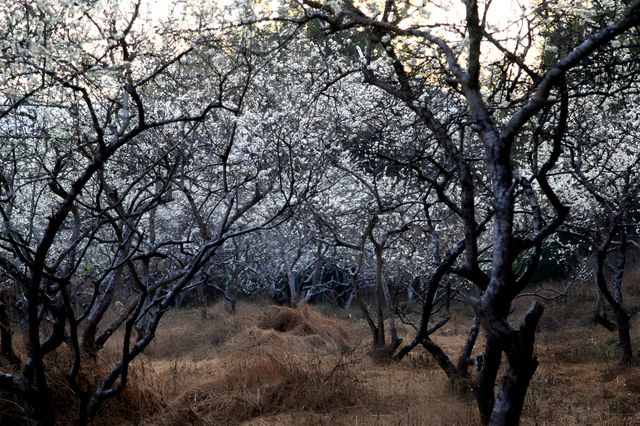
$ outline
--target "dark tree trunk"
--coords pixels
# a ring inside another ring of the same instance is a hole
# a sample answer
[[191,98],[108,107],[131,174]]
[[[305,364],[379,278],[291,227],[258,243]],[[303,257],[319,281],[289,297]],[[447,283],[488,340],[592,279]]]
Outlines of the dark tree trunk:
[[614,294],[612,294],[607,285],[604,273],[605,264],[608,250],[609,242],[599,248],[596,254],[595,273],[595,278],[597,287],[606,301],[607,301],[614,311],[618,335],[618,342],[621,352],[621,362],[629,362],[633,357],[630,333],[630,324],[631,315],[622,302],[622,293],[621,289],[625,262],[625,254],[621,253],[621,261],[615,268],[612,283]]
[[624,273],[626,264],[626,241],[625,232],[621,229],[621,237],[622,243],[619,249],[619,258],[617,263],[614,267],[614,275],[612,278],[612,285],[614,292],[614,299],[616,303],[615,312],[616,310],[616,319],[618,334],[619,344],[621,351],[621,362],[629,362],[633,356],[630,332],[631,323],[630,322],[631,314],[624,308],[623,299],[623,293],[622,289]]
[[479,360],[476,366],[479,370],[473,385],[476,400],[482,424],[488,424],[495,404],[495,393],[494,389],[499,368],[501,363],[502,355],[502,350],[498,341],[488,336],[485,348],[485,352]]
[[469,376],[468,375],[468,368],[471,363],[471,354],[476,342],[479,331],[479,322],[477,318],[475,318],[470,329],[458,361],[457,368],[458,372],[465,377]]
[[451,360],[441,348],[427,337],[421,341],[423,347],[432,355],[442,370],[444,371],[451,382],[455,382],[459,377],[458,371],[456,367]]
[[80,404],[78,419],[78,425],[79,425],[83,426],[88,424],[89,422],[89,416],[88,409],[87,405],[88,401],[81,401]]
[[617,330],[616,324],[609,320],[604,302],[604,297],[602,293],[598,287],[597,291],[597,295],[598,293],[596,304],[594,309],[593,320],[596,323],[601,325],[608,330],[612,332]]
[[352,295],[366,320],[372,334],[373,349],[376,350],[379,344],[378,330],[374,321],[369,312],[367,307],[361,299],[358,286],[357,273],[352,274]]
[[0,352],[3,357],[8,360],[12,365],[20,365],[20,360],[13,350],[12,335],[12,331],[9,316],[7,310],[7,305],[0,299]]
[[382,349],[385,345],[384,315],[383,308],[384,304],[383,281],[382,272],[383,274],[383,262],[379,260],[379,256],[376,257],[375,274],[375,290],[374,297],[375,305],[376,327],[377,331],[374,343],[374,349]]
[[424,339],[428,337],[431,331],[429,328],[435,295],[443,277],[448,273],[449,269],[465,248],[464,242],[458,242],[447,254],[444,260],[440,263],[431,276],[426,286],[426,292],[423,303],[420,324],[418,330],[414,339],[403,347],[394,358],[399,361],[405,356]]
[[616,321],[617,325],[618,335],[619,344],[621,352],[621,361],[625,363],[630,361],[633,357],[632,346],[631,342],[630,329],[630,315],[626,312],[620,308],[616,314]]
[[117,271],[113,272],[104,292],[97,303],[92,308],[87,318],[82,341],[83,349],[85,353],[94,356],[100,348],[96,342],[96,336],[99,324],[102,320],[113,300],[116,287],[121,285],[122,270],[118,269]]
[[529,383],[537,368],[538,362],[534,352],[535,332],[540,318],[544,309],[540,304],[534,303],[529,309],[525,316],[519,331],[512,331],[508,337],[508,342],[505,349],[509,365],[503,378],[496,402],[489,422],[490,426],[511,426],[518,425]]
[[394,303],[390,293],[388,284],[382,276],[382,282],[383,292],[386,304],[389,322],[390,340],[390,346],[389,351],[392,356],[403,341],[399,338],[397,330],[397,326],[395,318],[396,313]]
[[56,424],[55,417],[47,387],[41,388],[34,392],[24,401],[24,405],[26,424],[29,426],[52,426]]
[[374,331],[373,334],[373,351],[375,352],[379,352],[383,350],[385,346],[386,342],[384,328],[384,326],[381,327],[377,326]]
[[237,277],[232,277],[225,288],[224,293],[224,308],[226,312],[230,313],[234,313],[236,309],[237,297],[238,288],[237,283]]

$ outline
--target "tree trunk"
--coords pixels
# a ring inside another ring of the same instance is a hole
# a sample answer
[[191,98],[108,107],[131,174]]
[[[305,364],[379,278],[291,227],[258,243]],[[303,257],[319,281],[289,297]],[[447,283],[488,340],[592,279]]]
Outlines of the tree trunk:
[[457,369],[462,376],[467,377],[468,375],[468,367],[470,363],[471,354],[476,342],[479,331],[479,322],[477,318],[475,318],[470,329],[466,340],[459,358],[458,360]]
[[399,361],[406,355],[425,338],[430,334],[429,324],[431,317],[435,295],[442,279],[446,274],[455,261],[462,252],[465,246],[463,242],[460,242],[447,253],[446,257],[438,266],[429,279],[428,283],[425,284],[426,288],[426,293],[423,302],[421,318],[419,328],[414,339],[402,348],[394,358],[395,360]]
[[298,298],[298,285],[297,281],[298,277],[298,274],[292,271],[287,273],[287,279],[290,293],[289,306],[295,308]]
[[456,367],[451,360],[441,348],[436,344],[428,338],[424,338],[421,342],[423,346],[434,358],[442,370],[444,371],[451,382],[455,382],[459,377]]
[[602,292],[597,288],[597,295],[598,293],[596,304],[594,310],[593,318],[594,322],[601,325],[611,332],[615,331],[617,327],[614,323],[610,321],[607,315],[606,307],[604,303],[604,298]]
[[621,350],[621,362],[628,362],[633,358],[630,331],[630,320],[631,316],[622,302],[622,293],[621,288],[624,269],[624,252],[622,255],[622,259],[619,265],[616,265],[612,282],[612,286],[614,290],[613,296],[608,288],[604,274],[604,270],[608,247],[606,243],[603,247],[599,248],[596,257],[595,269],[594,273],[597,287],[614,311],[615,315],[616,324],[618,332],[619,346]]
[[374,349],[382,349],[385,345],[384,314],[383,312],[384,296],[382,273],[383,271],[382,253],[376,247],[375,289],[375,294],[376,324],[377,333],[374,342]]
[[324,261],[322,251],[322,246],[323,245],[319,244],[317,251],[312,274],[311,285],[305,294],[303,299],[303,303],[308,303],[318,290],[319,285],[321,284]]
[[230,281],[226,285],[224,293],[224,308],[226,312],[230,313],[234,313],[236,309],[237,295],[238,290],[237,281],[237,277],[232,277]]
[[0,300],[0,354],[12,364],[15,365],[20,365],[20,359],[13,350],[12,333],[10,321],[8,313],[7,306],[4,301]]
[[502,350],[498,341],[488,336],[483,356],[479,358],[477,368],[479,370],[473,385],[476,400],[482,424],[488,424],[495,404],[495,393],[494,389],[498,372],[502,357]]
[[535,334],[538,323],[544,309],[540,304],[534,303],[526,313],[519,331],[511,331],[510,336],[504,336],[508,342],[505,349],[509,365],[503,378],[496,402],[489,422],[490,426],[511,426],[518,425],[530,381],[536,371],[538,364],[537,358],[533,355],[534,350]]
[[85,328],[83,334],[82,344],[84,352],[90,355],[95,356],[98,349],[96,345],[96,335],[99,324],[102,320],[113,300],[116,287],[121,286],[122,272],[122,268],[112,272],[102,295],[98,295],[98,301],[92,308],[87,318]]
[[40,385],[38,390],[34,391],[29,397],[25,399],[24,404],[26,423],[29,426],[52,426],[56,424],[54,412],[51,403],[48,387]]
[[349,309],[350,309],[353,303],[354,297],[354,292],[352,289],[349,293],[349,295],[346,302],[345,301],[344,309],[348,310]]
[[271,298],[274,303],[279,304],[280,304],[280,297],[276,279],[272,277],[269,284],[269,289]]
[[633,357],[632,347],[630,333],[630,320],[629,315],[625,312],[619,311],[616,315],[619,345],[621,350],[621,362],[626,363],[630,361]]
[[414,284],[418,289],[419,287],[420,278],[421,277],[417,276],[410,280],[407,286],[407,301],[406,305],[407,307],[406,311],[411,313],[411,305],[413,304],[416,294],[416,292],[414,288]]
[[630,315],[624,307],[622,287],[624,274],[626,263],[626,238],[622,235],[622,244],[619,250],[619,254],[620,258],[614,268],[614,275],[612,278],[612,285],[614,292],[614,299],[616,303],[616,319],[618,334],[619,344],[621,352],[621,362],[629,362],[633,356],[630,332]]
[[377,344],[378,338],[378,333],[376,325],[371,316],[367,307],[362,300],[359,293],[358,282],[357,277],[357,273],[352,274],[352,296],[355,300],[363,315],[366,320],[372,334],[373,349],[375,349]]
[[88,410],[88,399],[86,396],[80,398],[80,401],[78,413],[78,425],[83,426],[88,424],[89,422],[90,416]]
[[388,313],[390,332],[390,336],[391,340],[390,345],[390,354],[392,355],[400,345],[402,341],[398,336],[397,330],[397,326],[395,316],[395,310],[392,298],[386,281],[383,276],[381,277],[382,283],[383,291],[386,303]]

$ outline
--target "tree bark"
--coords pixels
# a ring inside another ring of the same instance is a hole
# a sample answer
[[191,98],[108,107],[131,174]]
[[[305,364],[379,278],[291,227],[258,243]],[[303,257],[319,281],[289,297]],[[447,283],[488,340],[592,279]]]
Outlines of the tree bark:
[[387,282],[383,275],[382,280],[383,291],[386,303],[389,321],[390,339],[390,354],[392,355],[400,345],[403,340],[398,337],[397,326],[395,316],[395,310]]
[[614,311],[619,341],[618,341],[621,352],[621,362],[627,362],[631,360],[633,356],[630,333],[630,323],[631,315],[622,302],[621,285],[624,267],[624,261],[620,266],[622,266],[615,271],[612,285],[614,289],[615,297],[608,289],[604,273],[604,270],[609,244],[605,242],[604,246],[599,248],[596,254],[595,275],[596,284],[602,295],[607,301]]
[[630,361],[633,357],[632,346],[630,332],[630,315],[623,310],[619,310],[616,314],[616,318],[618,334],[619,345],[621,352],[621,362],[626,363]]
[[380,349],[384,348],[386,342],[384,326],[384,320],[383,305],[384,301],[383,276],[382,277],[383,270],[382,253],[377,246],[375,250],[376,254],[375,277],[375,295],[374,295],[376,315],[376,337],[374,343],[374,349]]
[[460,242],[448,252],[444,260],[440,263],[431,276],[426,286],[426,292],[423,303],[420,323],[419,328],[414,339],[403,347],[394,358],[398,361],[405,356],[429,334],[429,324],[431,317],[435,295],[442,279],[448,273],[449,269],[465,248],[464,242]]
[[511,426],[519,424],[520,418],[529,384],[538,366],[537,358],[534,353],[535,334],[539,320],[544,309],[540,304],[534,302],[527,312],[519,331],[513,331],[509,337],[509,341],[505,349],[509,365],[503,378],[496,402],[489,422],[490,426]]
[[298,298],[298,273],[291,271],[287,272],[287,281],[289,289],[290,294],[289,305],[290,307],[295,308],[297,304]]
[[229,281],[225,287],[224,294],[224,308],[226,312],[230,313],[234,313],[236,309],[237,295],[238,290],[237,281],[237,277],[233,276]]
[[20,359],[13,350],[12,332],[9,315],[8,314],[7,304],[2,300],[0,300],[0,354],[12,364],[15,365],[20,365]]
[[621,229],[621,237],[622,243],[619,249],[619,254],[620,258],[615,266],[614,275],[612,278],[612,285],[614,292],[614,299],[618,307],[616,310],[616,318],[618,334],[619,344],[621,352],[621,362],[629,362],[633,356],[630,332],[631,323],[630,322],[631,316],[625,308],[624,310],[622,286],[626,262],[626,237],[625,232]]
[[39,385],[37,389],[30,393],[30,394],[24,401],[23,405],[25,412],[26,425],[30,426],[52,426],[56,424],[55,415],[51,403],[48,387]]
[[[86,325],[83,334],[82,343],[84,352],[94,356],[100,348],[96,343],[96,335],[99,324],[102,320],[113,300],[116,287],[121,286],[122,270],[120,267],[118,270],[112,272],[103,294],[94,296],[99,298],[96,304],[94,304],[87,318]],[[99,288],[94,291],[99,292]]]
[[468,335],[457,363],[457,369],[460,375],[468,376],[468,367],[470,364],[470,360],[471,354],[476,342],[479,331],[479,322],[477,318],[475,318],[470,329]]
[[473,385],[473,388],[482,424],[486,425],[489,424],[491,414],[494,408],[495,400],[495,393],[494,389],[499,368],[501,363],[502,355],[502,350],[498,341],[488,336],[484,354],[480,359],[481,365],[477,366],[479,370]]

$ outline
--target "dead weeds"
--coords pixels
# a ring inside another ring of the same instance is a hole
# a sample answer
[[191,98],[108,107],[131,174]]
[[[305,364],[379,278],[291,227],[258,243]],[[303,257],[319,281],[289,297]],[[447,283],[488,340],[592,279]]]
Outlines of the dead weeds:
[[[244,306],[231,317],[218,306],[208,308],[207,319],[202,319],[198,310],[169,312],[151,349],[132,364],[128,391],[108,401],[98,414],[95,425],[143,424],[148,425],[223,425],[227,424],[276,425],[467,425],[480,424],[472,395],[452,391],[446,377],[423,348],[417,348],[400,363],[378,363],[368,355],[368,330],[365,321],[332,318],[309,306],[297,308]],[[540,363],[525,400],[522,424],[575,426],[589,424],[620,426],[640,423],[640,379],[636,364],[622,366],[617,362],[613,335],[578,319],[570,318],[539,330],[536,350]],[[59,416],[62,424],[73,424],[73,399],[64,378],[69,359],[63,351],[50,356],[49,364],[59,366],[51,369],[50,378],[59,410],[70,414]],[[457,316],[441,331],[431,337],[448,353],[455,356],[463,345],[470,319]],[[0,406],[1,424],[21,424],[17,401],[8,400]],[[84,372],[87,382],[106,371],[113,361],[107,354]],[[548,313],[555,318],[562,318],[563,305],[549,305]],[[586,307],[573,307],[572,312],[589,313]],[[473,355],[482,351],[481,337]],[[405,339],[412,337],[407,330]]]

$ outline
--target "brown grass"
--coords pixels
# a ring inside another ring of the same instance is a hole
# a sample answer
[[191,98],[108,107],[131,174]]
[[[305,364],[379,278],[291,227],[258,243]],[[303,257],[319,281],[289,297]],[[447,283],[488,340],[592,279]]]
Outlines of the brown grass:
[[235,315],[229,315],[224,311],[222,303],[206,309],[206,316],[198,309],[171,311],[166,314],[161,324],[161,328],[145,353],[148,358],[161,360],[172,359],[190,359],[195,361],[209,359],[212,353],[216,351],[239,332],[255,325],[261,313],[261,307],[257,306],[240,305]]
[[[307,305],[297,309],[242,305],[236,314],[228,315],[217,305],[209,308],[205,319],[195,310],[169,312],[150,350],[132,365],[128,391],[108,401],[98,414],[95,425],[224,425],[229,424],[274,425],[479,425],[473,396],[456,393],[430,356],[419,347],[400,363],[379,363],[367,355],[369,338],[366,322],[345,317],[341,311],[332,316]],[[640,425],[640,375],[637,364],[623,366],[618,363],[615,335],[590,323],[589,319],[594,293],[586,286],[577,289],[570,299],[545,303],[548,321],[540,327],[537,338],[537,354],[541,362],[526,397],[522,425]],[[65,351],[58,351],[49,361],[51,382],[62,424],[73,424],[73,400],[64,378],[69,359]],[[470,320],[466,315],[454,315],[453,319],[432,338],[453,356],[457,355],[464,341]],[[9,402],[0,403],[1,424],[19,424],[21,411]],[[107,371],[113,360],[113,355],[106,354],[83,372],[88,380]],[[514,315],[514,323],[530,301],[520,300]],[[482,336],[473,354],[482,352]],[[411,335],[411,329],[403,329],[406,341]],[[633,342],[639,342],[638,331],[634,329]],[[630,303],[637,303],[636,296],[630,295]]]
[[286,333],[301,337],[314,337],[316,341],[320,341],[329,349],[345,350],[349,348],[348,335],[345,327],[336,320],[330,318],[320,313],[310,306],[306,304],[296,309],[285,307],[270,307],[263,314],[258,324],[258,329],[269,330],[273,330],[280,333]]
[[[224,373],[207,382],[187,391],[176,401],[181,409],[187,408],[194,414],[198,424],[235,424],[252,418],[275,413],[294,411],[304,411],[324,413],[354,406],[366,399],[365,395],[354,374],[348,368],[348,364],[340,360],[331,361],[333,365],[322,366],[322,359],[304,359],[293,356],[284,356],[281,360],[268,355],[265,357],[243,358],[227,362],[224,367]],[[172,417],[168,424],[182,424]],[[191,419],[184,424],[193,423]]]

